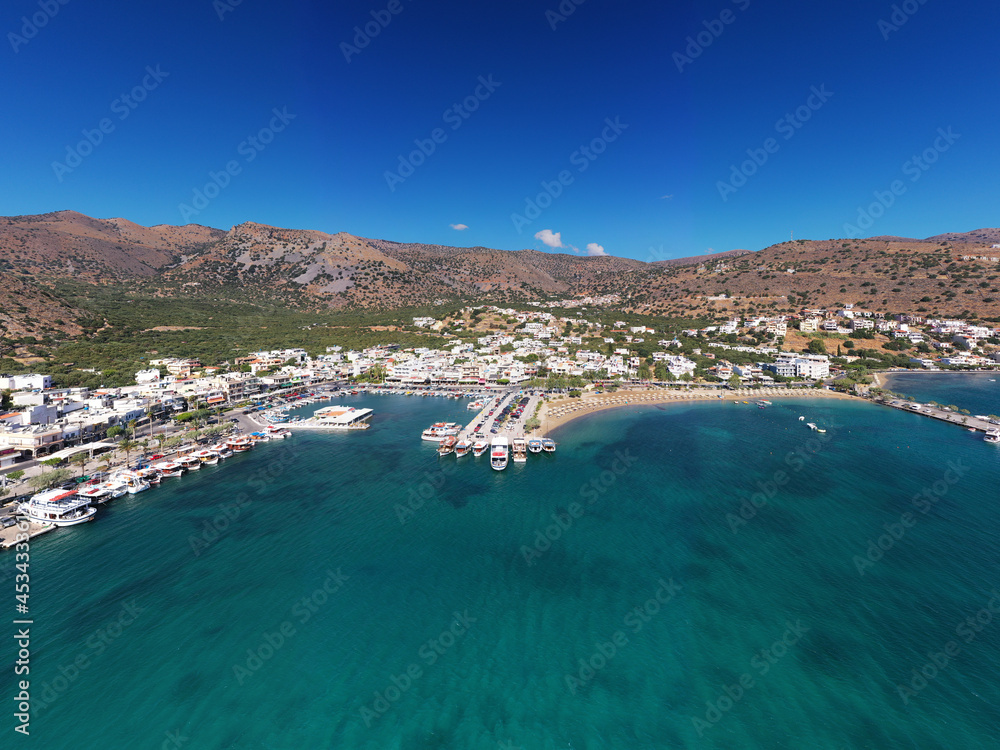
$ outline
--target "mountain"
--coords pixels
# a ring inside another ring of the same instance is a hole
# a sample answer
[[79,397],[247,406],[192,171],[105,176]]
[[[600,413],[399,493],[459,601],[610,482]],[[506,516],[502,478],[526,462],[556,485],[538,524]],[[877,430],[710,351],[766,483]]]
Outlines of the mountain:
[[683,317],[785,312],[850,303],[889,312],[919,311],[934,315],[1000,318],[1000,262],[994,261],[1000,228],[944,234],[922,240],[892,237],[857,240],[795,240],[756,251],[739,250],[652,262],[615,257],[428,245],[275,227],[248,221],[226,231],[198,225],[144,227],[124,219],[95,219],[71,210],[39,215],[0,218],[0,339],[62,339],[100,328],[105,322],[87,311],[88,285],[101,285],[105,297],[174,298],[209,307],[228,301],[282,306],[302,310],[420,307],[443,301],[510,303],[617,294],[622,311]]

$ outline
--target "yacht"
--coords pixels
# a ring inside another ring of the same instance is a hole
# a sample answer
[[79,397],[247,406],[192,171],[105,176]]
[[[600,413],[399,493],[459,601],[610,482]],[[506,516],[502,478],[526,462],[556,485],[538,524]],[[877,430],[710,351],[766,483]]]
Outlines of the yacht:
[[527,441],[527,447],[529,452],[534,453],[541,453],[543,448],[542,440],[537,438],[532,438]]
[[27,502],[18,505],[18,511],[32,522],[60,526],[69,526],[92,521],[98,509],[90,505],[90,499],[78,497],[74,490],[52,489],[33,495]]
[[542,444],[544,452],[549,453],[554,453],[556,449],[556,444],[552,439],[548,438],[542,438]]
[[491,467],[495,470],[502,470],[506,468],[508,460],[508,442],[506,436],[497,436],[491,442]]
[[457,438],[453,436],[448,436],[443,439],[440,444],[438,450],[439,455],[443,456],[447,455],[455,450],[457,441]]
[[472,443],[468,439],[463,439],[458,441],[455,447],[455,451],[456,457],[461,457],[467,455],[470,451],[472,447]]

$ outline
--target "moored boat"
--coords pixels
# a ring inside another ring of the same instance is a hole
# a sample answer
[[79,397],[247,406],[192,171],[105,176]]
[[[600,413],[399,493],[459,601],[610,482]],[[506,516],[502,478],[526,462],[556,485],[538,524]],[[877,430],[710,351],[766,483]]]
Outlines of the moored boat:
[[517,437],[512,440],[513,456],[513,461],[516,463],[524,463],[527,459],[527,445],[525,439],[522,437]]
[[192,453],[177,457],[177,461],[188,471],[195,471],[201,469],[201,461]]
[[159,472],[161,477],[181,477],[185,471],[184,467],[178,462],[165,460],[153,464],[153,468]]
[[448,436],[441,441],[438,450],[439,455],[444,456],[454,451],[458,440],[453,436]]
[[33,496],[27,501],[18,505],[18,512],[33,522],[61,526],[72,526],[93,520],[98,509],[90,505],[90,499],[79,497],[74,490],[53,489],[44,491]]
[[456,436],[460,430],[460,425],[456,423],[439,422],[432,425],[421,433],[422,440],[440,442],[447,437]]
[[472,443],[466,439],[462,439],[457,442],[455,446],[455,451],[456,457],[461,457],[467,455],[470,451],[472,447]]
[[495,470],[502,470],[506,468],[508,460],[508,444],[506,436],[499,436],[494,438],[491,442],[490,454],[491,458],[491,467]]
[[484,437],[478,437],[473,444],[472,450],[474,456],[479,457],[488,450],[489,444]]
[[88,484],[77,488],[76,493],[79,497],[86,499],[92,502],[102,503],[111,499],[111,493],[109,488],[104,484]]
[[554,453],[556,449],[556,444],[552,439],[548,438],[542,438],[542,444],[544,452],[550,453]]
[[984,442],[995,444],[1000,443],[1000,430],[993,429],[986,432],[984,436]]
[[527,441],[527,447],[529,452],[534,453],[541,453],[543,448],[541,439],[536,438],[532,438]]

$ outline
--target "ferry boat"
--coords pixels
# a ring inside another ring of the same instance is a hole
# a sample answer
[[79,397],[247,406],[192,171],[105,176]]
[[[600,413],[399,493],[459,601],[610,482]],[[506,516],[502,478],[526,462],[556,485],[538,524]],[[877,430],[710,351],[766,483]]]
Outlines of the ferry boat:
[[440,442],[447,437],[457,435],[460,430],[460,425],[456,423],[439,422],[432,425],[421,433],[422,440]]
[[478,438],[473,444],[472,450],[475,457],[481,456],[482,454],[486,452],[489,447],[489,445],[484,438]]
[[179,463],[174,461],[161,461],[151,466],[159,472],[161,477],[178,477],[182,476],[185,470],[183,466]]
[[513,454],[513,461],[517,463],[524,463],[527,459],[527,447],[525,439],[522,437],[517,437],[512,440]]
[[60,526],[69,526],[92,521],[98,509],[90,505],[90,499],[80,497],[72,490],[52,489],[33,495],[27,502],[18,505],[18,511],[32,522]]
[[986,432],[984,439],[985,442],[995,444],[1000,443],[1000,430],[993,429]]
[[542,444],[544,452],[549,453],[554,453],[556,449],[556,444],[552,439],[548,438],[542,438]]
[[491,467],[495,470],[502,470],[506,468],[508,460],[508,444],[506,436],[497,436],[491,442]]
[[453,436],[447,436],[440,443],[438,450],[439,456],[444,456],[454,451],[457,443],[457,438]]
[[455,451],[456,457],[461,457],[466,455],[470,452],[472,445],[470,441],[466,439],[461,439],[455,446]]
[[543,449],[542,440],[537,438],[532,438],[527,441],[527,447],[529,452],[534,453],[541,453]]

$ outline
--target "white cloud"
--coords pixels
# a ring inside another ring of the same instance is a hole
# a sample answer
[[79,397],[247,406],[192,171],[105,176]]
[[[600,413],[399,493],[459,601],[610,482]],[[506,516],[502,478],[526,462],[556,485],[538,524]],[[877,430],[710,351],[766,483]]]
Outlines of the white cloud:
[[604,248],[597,243],[589,243],[586,247],[587,253],[585,253],[589,256],[603,256],[607,255]]
[[468,227],[468,226],[464,224],[458,223],[460,224],[450,224],[451,228],[457,231],[463,231],[469,228]]
[[674,196],[673,194],[668,194],[670,195],[665,195],[661,196],[661,199],[671,200]]
[[552,248],[557,249],[566,247],[562,242],[561,237],[561,233],[558,232],[554,233],[547,228],[536,233],[534,237],[542,242],[546,245]]

